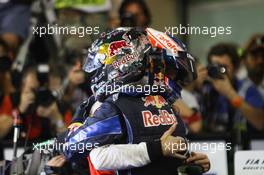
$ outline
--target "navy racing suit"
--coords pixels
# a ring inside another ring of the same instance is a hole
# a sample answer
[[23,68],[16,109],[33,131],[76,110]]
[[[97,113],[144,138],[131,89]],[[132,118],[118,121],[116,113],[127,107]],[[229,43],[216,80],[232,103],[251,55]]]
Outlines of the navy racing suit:
[[[117,170],[118,174],[125,175],[151,175],[176,175],[178,166],[182,164],[182,160],[163,156],[161,147],[160,138],[166,130],[167,131],[176,121],[177,127],[173,135],[184,137],[186,136],[186,131],[185,126],[178,114],[174,112],[169,103],[164,99],[168,95],[164,93],[148,95],[140,94],[134,94],[118,93],[107,98],[95,112],[93,116],[86,118],[84,124],[79,128],[68,136],[66,140],[68,148],[65,152],[66,157],[71,160],[77,159],[88,156],[92,149],[106,145],[131,144],[138,144],[144,142],[146,143],[147,150],[150,161],[147,165],[119,170]],[[80,145],[85,149],[80,150]]]

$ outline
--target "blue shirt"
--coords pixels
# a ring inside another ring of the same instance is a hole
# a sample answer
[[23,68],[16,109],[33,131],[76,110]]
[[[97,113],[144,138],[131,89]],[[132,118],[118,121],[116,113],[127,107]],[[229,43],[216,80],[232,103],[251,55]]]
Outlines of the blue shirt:
[[[213,86],[210,84],[205,84],[202,90],[202,95],[201,100],[202,98],[201,110],[204,117],[206,121],[207,127],[213,131],[226,131],[230,129],[237,124],[243,124],[248,126],[248,132],[254,132],[257,130],[247,122],[245,117],[243,117],[239,110],[236,109],[231,106],[228,99],[214,90]],[[242,80],[234,79],[233,86],[238,94],[249,104],[254,107],[259,108],[264,108],[264,100],[254,83],[247,78]]]

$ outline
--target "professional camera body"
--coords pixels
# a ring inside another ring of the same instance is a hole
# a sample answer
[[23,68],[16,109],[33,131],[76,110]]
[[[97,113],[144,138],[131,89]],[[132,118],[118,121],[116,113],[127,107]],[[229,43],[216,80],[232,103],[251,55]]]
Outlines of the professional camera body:
[[51,105],[52,103],[56,101],[57,97],[57,93],[52,91],[48,88],[49,78],[49,66],[45,64],[41,64],[37,66],[37,75],[40,86],[38,89],[33,90],[35,94],[35,105],[38,106],[42,106],[47,107]]
[[41,88],[39,89],[33,92],[35,92],[36,101],[35,99],[35,104],[38,106],[42,106],[47,107],[51,105],[52,103],[56,101],[56,97],[53,92],[46,88]]
[[223,79],[223,75],[225,75],[227,70],[225,69],[227,68],[223,65],[219,64],[212,64],[212,63],[208,65],[207,68],[208,73],[209,77],[213,78],[214,79]]
[[136,19],[135,15],[134,15],[130,13],[125,13],[125,14],[121,16],[121,26],[130,27],[136,26]]
[[0,72],[5,72],[10,70],[12,63],[11,59],[7,56],[0,56]]

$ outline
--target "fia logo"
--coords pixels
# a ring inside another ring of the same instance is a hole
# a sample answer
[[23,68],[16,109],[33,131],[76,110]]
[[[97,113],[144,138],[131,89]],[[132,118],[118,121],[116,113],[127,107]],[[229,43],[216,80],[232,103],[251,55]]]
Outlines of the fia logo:
[[264,165],[264,159],[248,159],[245,164],[246,165]]

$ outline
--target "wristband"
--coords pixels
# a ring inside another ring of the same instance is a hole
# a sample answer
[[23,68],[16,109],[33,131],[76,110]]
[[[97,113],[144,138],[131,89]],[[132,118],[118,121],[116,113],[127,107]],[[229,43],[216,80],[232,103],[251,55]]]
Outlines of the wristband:
[[236,108],[238,108],[242,105],[242,101],[243,101],[242,97],[238,96],[236,96],[236,97],[230,100],[231,105]]
[[161,156],[162,158],[162,148],[160,139],[157,139],[146,143],[147,147],[148,154],[151,161],[152,162],[159,159]]
[[188,124],[188,125],[201,120],[202,118],[199,112],[195,112],[192,116],[187,117],[183,117],[184,122],[187,124]]

